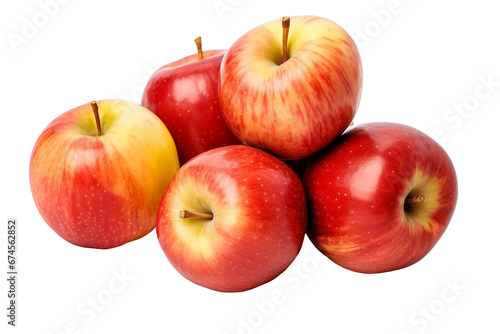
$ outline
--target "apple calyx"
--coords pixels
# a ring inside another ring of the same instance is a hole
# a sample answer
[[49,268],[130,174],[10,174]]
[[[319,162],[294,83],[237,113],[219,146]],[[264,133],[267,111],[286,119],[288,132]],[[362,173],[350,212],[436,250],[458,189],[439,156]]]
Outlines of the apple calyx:
[[418,215],[419,209],[422,209],[421,205],[425,200],[425,196],[421,194],[415,195],[411,193],[406,196],[403,206],[404,210],[404,211],[407,217],[414,217],[412,218],[418,217],[423,218],[422,215]]
[[[422,193],[418,192],[416,196],[412,193],[408,194],[404,202],[403,206],[404,214],[409,224],[419,222],[426,230],[432,229],[428,222],[430,218],[430,214],[428,211],[428,207],[432,205],[433,200],[431,196],[427,202],[426,197]],[[426,203],[423,202],[426,201]]]
[[405,199],[405,204],[414,203],[420,203],[424,202],[425,198],[423,195],[418,195],[416,196],[410,196]]
[[200,36],[194,40],[196,44],[198,52],[198,60],[200,60],[204,59],[202,47],[202,41]]
[[102,134],[101,124],[99,115],[98,110],[98,106],[95,100],[94,100],[90,103],[93,110],[94,115],[96,123],[97,131],[97,136],[101,136]]
[[288,51],[288,37],[290,25],[290,18],[288,17],[283,17],[282,20],[283,35],[282,42],[283,57],[282,62],[286,62],[289,58]]
[[205,219],[212,220],[213,218],[213,214],[211,213],[205,213],[193,212],[186,210],[181,210],[179,213],[179,218],[183,219],[192,218],[201,219]]

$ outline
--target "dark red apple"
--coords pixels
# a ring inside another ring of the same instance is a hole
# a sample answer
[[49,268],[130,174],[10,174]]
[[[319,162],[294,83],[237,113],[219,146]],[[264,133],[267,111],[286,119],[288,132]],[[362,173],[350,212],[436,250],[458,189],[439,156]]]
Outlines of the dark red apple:
[[448,225],[454,211],[457,199],[457,179],[452,162],[442,147],[424,133],[405,125],[389,123],[371,123],[358,126],[339,137],[330,147],[317,155],[307,170],[303,180],[310,207],[310,218],[308,228],[308,236],[317,248],[334,262],[350,270],[366,273],[379,273],[407,267],[422,259],[434,246],[443,234]]
[[164,122],[172,136],[176,145],[181,165],[196,155],[213,148],[240,143],[224,123],[219,107],[218,87],[220,79],[219,69],[225,50],[212,50],[202,52],[200,46],[200,52],[162,67],[153,74],[145,88],[142,99],[142,105],[152,111]]

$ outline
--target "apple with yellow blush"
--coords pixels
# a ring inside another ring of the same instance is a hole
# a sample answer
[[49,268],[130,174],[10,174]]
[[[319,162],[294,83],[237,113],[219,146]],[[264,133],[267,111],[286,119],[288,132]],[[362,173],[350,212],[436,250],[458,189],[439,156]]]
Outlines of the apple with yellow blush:
[[345,30],[335,23],[325,18],[314,16],[295,16],[272,21],[252,29],[237,40],[227,51],[222,61],[220,78],[220,105],[222,114],[229,128],[242,143],[263,149],[282,159],[289,160],[302,159],[315,153],[326,146],[346,129],[351,124],[359,104],[362,85],[362,69],[360,55],[354,42]]
[[154,229],[158,204],[168,184],[180,166],[172,137],[160,119],[145,107],[123,100],[103,100],[85,104],[64,113],[55,119],[44,129],[34,146],[31,157],[29,172],[31,189],[34,201],[43,219],[57,234],[67,241],[78,246],[105,249],[119,246],[144,236]]

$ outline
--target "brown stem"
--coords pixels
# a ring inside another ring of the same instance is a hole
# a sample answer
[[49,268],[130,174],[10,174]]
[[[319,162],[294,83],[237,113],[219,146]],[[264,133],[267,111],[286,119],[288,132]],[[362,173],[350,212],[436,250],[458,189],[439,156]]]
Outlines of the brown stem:
[[288,38],[290,23],[290,18],[288,17],[283,17],[282,20],[283,36],[282,41],[283,59],[283,63],[285,62],[289,59],[288,50]]
[[179,213],[179,218],[185,219],[188,218],[208,219],[213,219],[213,214],[211,213],[204,213],[192,212],[185,210],[181,210]]
[[420,203],[424,202],[425,198],[423,195],[416,195],[418,196],[414,196],[408,197],[405,199],[405,203],[407,204],[410,203]]
[[197,37],[194,41],[195,41],[197,47],[198,53],[198,60],[200,60],[204,59],[203,54],[202,46],[202,42],[201,37]]
[[102,134],[101,124],[99,115],[98,111],[98,107],[96,101],[91,101],[91,104],[93,111],[96,123],[98,136],[101,136]]

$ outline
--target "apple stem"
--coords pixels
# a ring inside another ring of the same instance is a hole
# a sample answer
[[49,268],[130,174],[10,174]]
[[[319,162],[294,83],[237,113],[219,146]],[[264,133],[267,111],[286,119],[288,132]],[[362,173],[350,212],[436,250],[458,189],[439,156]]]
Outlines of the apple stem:
[[185,210],[181,210],[179,213],[179,218],[185,219],[188,218],[208,219],[213,219],[213,214],[211,213],[204,213],[192,212]]
[[93,111],[96,123],[97,128],[97,132],[98,136],[101,136],[102,134],[101,124],[99,115],[98,111],[98,107],[96,101],[91,101],[91,104]]
[[201,37],[197,37],[194,41],[195,41],[197,47],[198,53],[198,60],[202,60],[204,57],[203,58],[202,42]]
[[283,63],[285,62],[289,59],[288,56],[288,38],[290,23],[290,18],[288,17],[283,17],[282,20],[283,36],[282,40],[283,58]]
[[408,197],[405,199],[405,203],[420,203],[424,202],[425,198],[423,195],[419,195],[415,196]]

